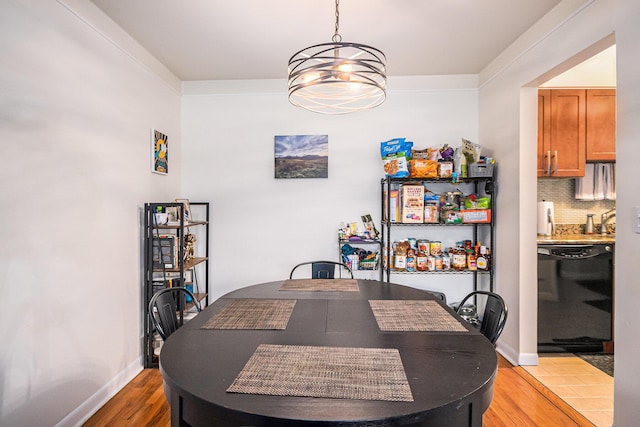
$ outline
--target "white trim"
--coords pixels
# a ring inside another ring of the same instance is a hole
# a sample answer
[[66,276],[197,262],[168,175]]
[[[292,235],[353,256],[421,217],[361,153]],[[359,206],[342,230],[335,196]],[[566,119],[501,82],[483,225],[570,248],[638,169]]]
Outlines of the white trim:
[[181,81],[163,64],[146,50],[127,33],[106,15],[96,6],[93,3],[81,0],[55,0],[62,6],[93,30],[118,49],[140,66],[158,78],[179,94],[181,90]]
[[480,88],[484,87],[514,65],[517,61],[543,42],[586,8],[597,0],[563,0],[548,13],[531,27],[480,72]]
[[[276,94],[282,94],[287,92],[287,79],[248,80],[214,80],[186,81],[182,82],[182,96],[205,95],[220,95],[241,94],[245,95]],[[387,93],[438,91],[467,91],[471,90],[478,91],[478,75],[439,75],[437,76],[409,76],[389,77],[387,84]]]
[[537,366],[538,364],[538,354],[536,353],[521,353],[519,357],[518,365],[522,366]]
[[496,351],[499,353],[513,365],[516,366],[538,366],[538,353],[519,353],[515,352],[513,348],[507,345],[501,345],[499,340]]
[[55,425],[55,427],[80,427],[93,415],[101,408],[127,384],[141,372],[143,368],[139,359],[131,363],[122,371],[117,374],[90,397],[82,403]]

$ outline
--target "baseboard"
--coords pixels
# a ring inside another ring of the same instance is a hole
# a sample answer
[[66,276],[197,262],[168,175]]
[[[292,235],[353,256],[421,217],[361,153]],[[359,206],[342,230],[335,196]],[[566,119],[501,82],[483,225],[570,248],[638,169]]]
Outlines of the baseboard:
[[509,361],[512,365],[517,366],[518,357],[518,353],[514,349],[507,345],[498,341],[496,348],[496,351]]
[[519,356],[518,360],[518,364],[521,366],[537,366],[538,364],[538,354],[536,353],[521,353]]
[[108,401],[137,375],[141,372],[143,368],[139,359],[138,358],[110,380],[95,393],[54,426],[59,427],[80,427]]
[[499,353],[513,365],[516,366],[538,366],[538,353],[522,353],[518,352],[514,349],[508,345],[501,343],[499,340],[497,345],[496,350]]

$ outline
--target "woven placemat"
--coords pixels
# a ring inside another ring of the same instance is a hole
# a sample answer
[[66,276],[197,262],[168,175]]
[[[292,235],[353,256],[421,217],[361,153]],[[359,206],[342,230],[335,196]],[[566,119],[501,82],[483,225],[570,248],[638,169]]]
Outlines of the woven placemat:
[[413,401],[413,397],[406,377],[398,349],[329,347],[261,344],[226,392],[266,395],[395,401]]
[[469,332],[466,328],[437,302],[430,300],[370,300],[369,302],[376,320],[381,331],[424,331]]
[[290,279],[284,281],[280,289],[284,291],[290,290],[291,291],[337,291],[358,292],[359,290],[357,279]]
[[207,321],[201,328],[206,329],[273,329],[282,330],[286,329],[288,322],[297,300],[277,299],[237,299],[232,301],[217,314]]

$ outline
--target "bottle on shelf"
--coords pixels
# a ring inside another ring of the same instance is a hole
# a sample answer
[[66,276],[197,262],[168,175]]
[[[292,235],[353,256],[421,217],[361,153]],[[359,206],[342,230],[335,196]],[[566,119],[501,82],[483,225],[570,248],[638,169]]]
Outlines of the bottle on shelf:
[[452,248],[450,252],[451,260],[451,265],[452,269],[460,271],[465,270],[467,266],[467,258],[466,253],[464,249],[460,244],[456,248]]
[[489,249],[485,246],[480,246],[479,250],[479,254],[476,261],[477,266],[478,270],[481,270],[486,271],[490,269],[489,253]]

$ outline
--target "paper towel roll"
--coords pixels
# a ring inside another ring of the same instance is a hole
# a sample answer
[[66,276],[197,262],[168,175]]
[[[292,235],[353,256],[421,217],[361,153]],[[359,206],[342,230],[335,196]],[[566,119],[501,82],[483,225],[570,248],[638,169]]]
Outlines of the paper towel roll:
[[[554,221],[554,206],[553,202],[542,201],[537,203],[537,234],[542,235],[551,235],[553,230],[552,224]],[[550,215],[548,214],[550,209]]]

